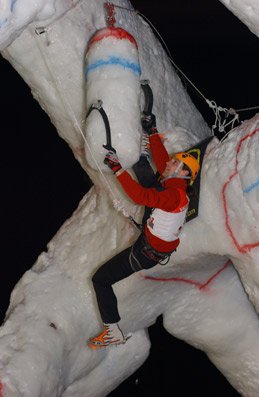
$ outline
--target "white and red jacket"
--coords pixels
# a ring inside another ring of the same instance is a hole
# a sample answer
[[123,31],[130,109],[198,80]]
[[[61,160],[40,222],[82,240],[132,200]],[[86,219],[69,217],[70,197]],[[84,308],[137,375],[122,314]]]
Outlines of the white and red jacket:
[[[145,235],[149,244],[156,250],[160,252],[171,252],[178,246],[180,241],[178,235],[185,221],[185,218],[189,203],[188,197],[186,193],[187,185],[186,180],[178,178],[170,178],[161,183],[165,190],[159,191],[155,188],[145,188],[133,179],[126,170],[116,176],[123,188],[128,195],[135,203],[153,208],[154,209],[145,227]],[[167,162],[170,158],[158,134],[150,135],[150,143],[153,157],[158,173],[162,175]]]

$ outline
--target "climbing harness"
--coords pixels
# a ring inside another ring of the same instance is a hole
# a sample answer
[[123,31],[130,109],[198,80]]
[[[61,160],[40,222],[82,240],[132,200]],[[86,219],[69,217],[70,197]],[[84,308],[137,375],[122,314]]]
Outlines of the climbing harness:
[[161,265],[165,265],[169,262],[171,254],[176,251],[176,249],[170,252],[160,252],[154,249],[148,242],[144,234],[143,233],[144,245],[143,243],[142,253],[147,257],[152,260],[154,260]]

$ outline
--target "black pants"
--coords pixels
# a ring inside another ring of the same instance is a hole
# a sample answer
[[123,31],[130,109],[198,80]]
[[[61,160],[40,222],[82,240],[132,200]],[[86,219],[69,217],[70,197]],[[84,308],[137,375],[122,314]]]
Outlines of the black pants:
[[145,253],[145,240],[143,235],[141,234],[133,246],[126,249],[111,259],[99,268],[92,278],[94,288],[101,317],[104,323],[117,323],[120,319],[117,304],[117,299],[112,287],[113,284],[125,278],[138,271],[151,268],[159,262],[149,258]]
[[[112,287],[113,284],[129,276],[135,272],[155,266],[158,262],[157,260],[153,260],[145,254],[145,240],[143,235],[141,234],[133,246],[126,249],[108,261],[97,270],[92,279],[94,288],[101,317],[104,323],[114,323],[120,320],[117,304],[117,299]],[[157,179],[148,161],[145,157],[141,157],[139,161],[132,167],[141,185],[145,187],[152,187],[158,184]],[[143,225],[150,214],[150,209],[146,206],[143,218]]]

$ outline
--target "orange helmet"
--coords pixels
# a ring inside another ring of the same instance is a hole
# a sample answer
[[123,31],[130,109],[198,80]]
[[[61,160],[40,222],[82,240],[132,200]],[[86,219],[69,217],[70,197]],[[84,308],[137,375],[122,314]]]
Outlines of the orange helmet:
[[174,159],[175,158],[186,165],[189,169],[191,173],[191,182],[193,182],[197,176],[198,173],[200,169],[200,166],[198,161],[194,156],[187,152],[180,152],[173,155]]

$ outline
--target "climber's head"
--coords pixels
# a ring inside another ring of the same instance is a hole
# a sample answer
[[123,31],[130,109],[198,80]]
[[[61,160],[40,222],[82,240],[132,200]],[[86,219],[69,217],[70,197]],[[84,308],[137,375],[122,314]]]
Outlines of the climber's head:
[[193,182],[196,178],[200,169],[200,165],[197,159],[191,154],[187,152],[179,152],[174,155],[174,159],[175,157],[178,161],[183,163],[183,169],[188,170],[189,172],[190,180]]
[[170,160],[166,164],[166,166],[162,176],[163,178],[176,177],[185,179],[189,179],[192,183],[195,179],[199,171],[200,167],[198,160],[194,156],[187,152],[180,152],[173,155]]

